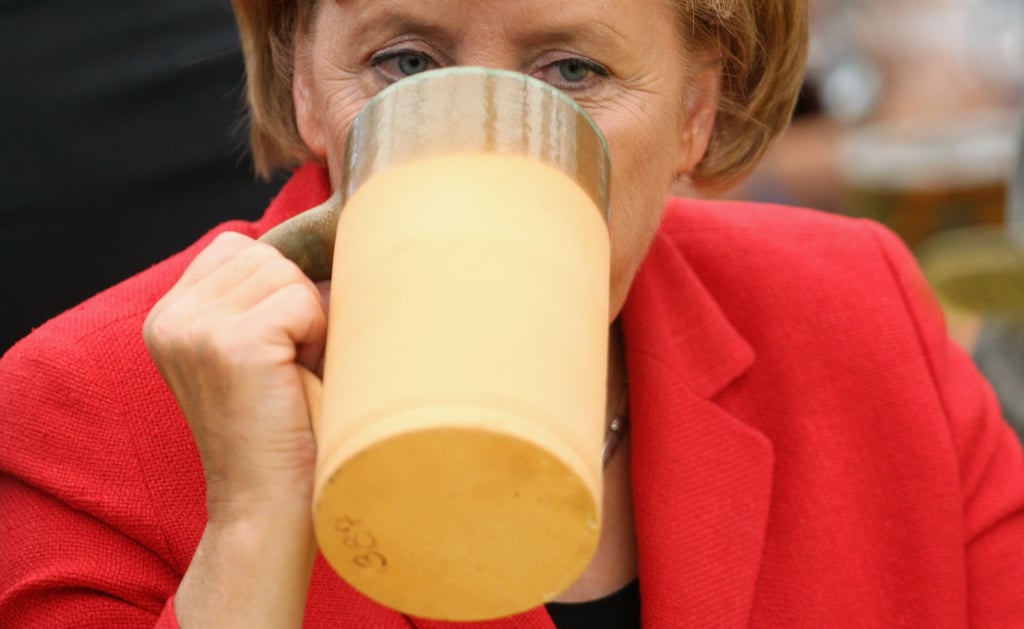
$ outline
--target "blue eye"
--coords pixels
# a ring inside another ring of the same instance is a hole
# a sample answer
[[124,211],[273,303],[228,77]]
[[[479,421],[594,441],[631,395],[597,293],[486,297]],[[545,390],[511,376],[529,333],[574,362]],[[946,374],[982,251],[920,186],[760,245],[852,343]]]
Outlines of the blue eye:
[[430,62],[428,58],[423,55],[412,53],[402,53],[396,56],[397,66],[400,71],[406,75],[412,75],[427,71]]
[[391,80],[397,80],[427,71],[436,65],[432,58],[423,53],[407,50],[398,50],[380,53],[372,58],[371,63],[382,72]]
[[581,59],[567,59],[555,63],[562,78],[569,82],[575,83],[585,80],[591,73],[595,73],[595,68],[590,64]]
[[539,70],[534,76],[543,80],[560,89],[567,90],[581,90],[596,87],[595,81],[600,78],[608,77],[610,73],[604,66],[585,58],[573,57],[568,57],[548,64]]

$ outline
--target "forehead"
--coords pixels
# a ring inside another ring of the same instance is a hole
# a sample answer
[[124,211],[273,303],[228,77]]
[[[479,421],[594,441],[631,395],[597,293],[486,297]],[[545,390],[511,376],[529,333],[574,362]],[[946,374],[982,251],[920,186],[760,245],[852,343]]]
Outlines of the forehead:
[[486,26],[510,36],[538,31],[574,30],[585,29],[627,30],[631,27],[642,27],[653,18],[662,19],[676,13],[676,0],[334,0],[334,4],[341,6],[348,18],[361,24],[384,23],[429,26],[446,26],[454,29]]

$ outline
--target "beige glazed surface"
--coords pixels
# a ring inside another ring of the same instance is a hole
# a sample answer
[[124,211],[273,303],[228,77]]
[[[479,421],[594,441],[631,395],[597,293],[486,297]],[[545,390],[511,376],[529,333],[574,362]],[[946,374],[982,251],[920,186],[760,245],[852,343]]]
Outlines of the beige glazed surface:
[[325,373],[324,412],[319,431],[314,520],[320,547],[336,571],[357,589],[385,605],[419,616],[464,620],[505,616],[547,602],[576,579],[588,564],[598,539],[602,485],[600,456],[605,416],[609,283],[609,244],[606,223],[591,199],[566,175],[540,163],[514,156],[458,154],[419,160],[375,173],[347,202],[338,223]]

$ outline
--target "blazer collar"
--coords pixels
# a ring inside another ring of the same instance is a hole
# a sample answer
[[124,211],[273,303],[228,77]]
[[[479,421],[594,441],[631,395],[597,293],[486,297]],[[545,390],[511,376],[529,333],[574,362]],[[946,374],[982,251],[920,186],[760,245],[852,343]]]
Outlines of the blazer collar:
[[682,241],[676,242],[664,229],[657,234],[635,279],[621,317],[626,338],[628,358],[649,357],[664,361],[673,374],[673,387],[683,386],[700,398],[711,398],[744,372],[754,363],[754,351],[725,315],[711,293],[684,256]]
[[660,231],[634,283],[622,317],[630,385],[632,477],[644,626],[747,626],[763,549],[772,482],[773,452],[769,439],[715,403],[714,397],[731,384],[742,387],[739,377],[754,364],[755,352],[727,318],[706,286],[685,258],[682,246]]
[[278,224],[320,204],[328,199],[331,193],[331,187],[328,174],[325,168],[318,163],[310,161],[305,163],[295,171],[273,200],[263,215],[255,224],[257,233],[262,234]]

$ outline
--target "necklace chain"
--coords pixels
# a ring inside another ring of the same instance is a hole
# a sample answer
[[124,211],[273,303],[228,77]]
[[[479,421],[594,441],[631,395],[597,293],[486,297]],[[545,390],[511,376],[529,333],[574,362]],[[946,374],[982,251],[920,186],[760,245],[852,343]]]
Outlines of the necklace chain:
[[613,414],[606,430],[602,448],[602,466],[606,467],[614,454],[616,449],[628,427],[628,383],[624,380],[618,402],[618,407]]

